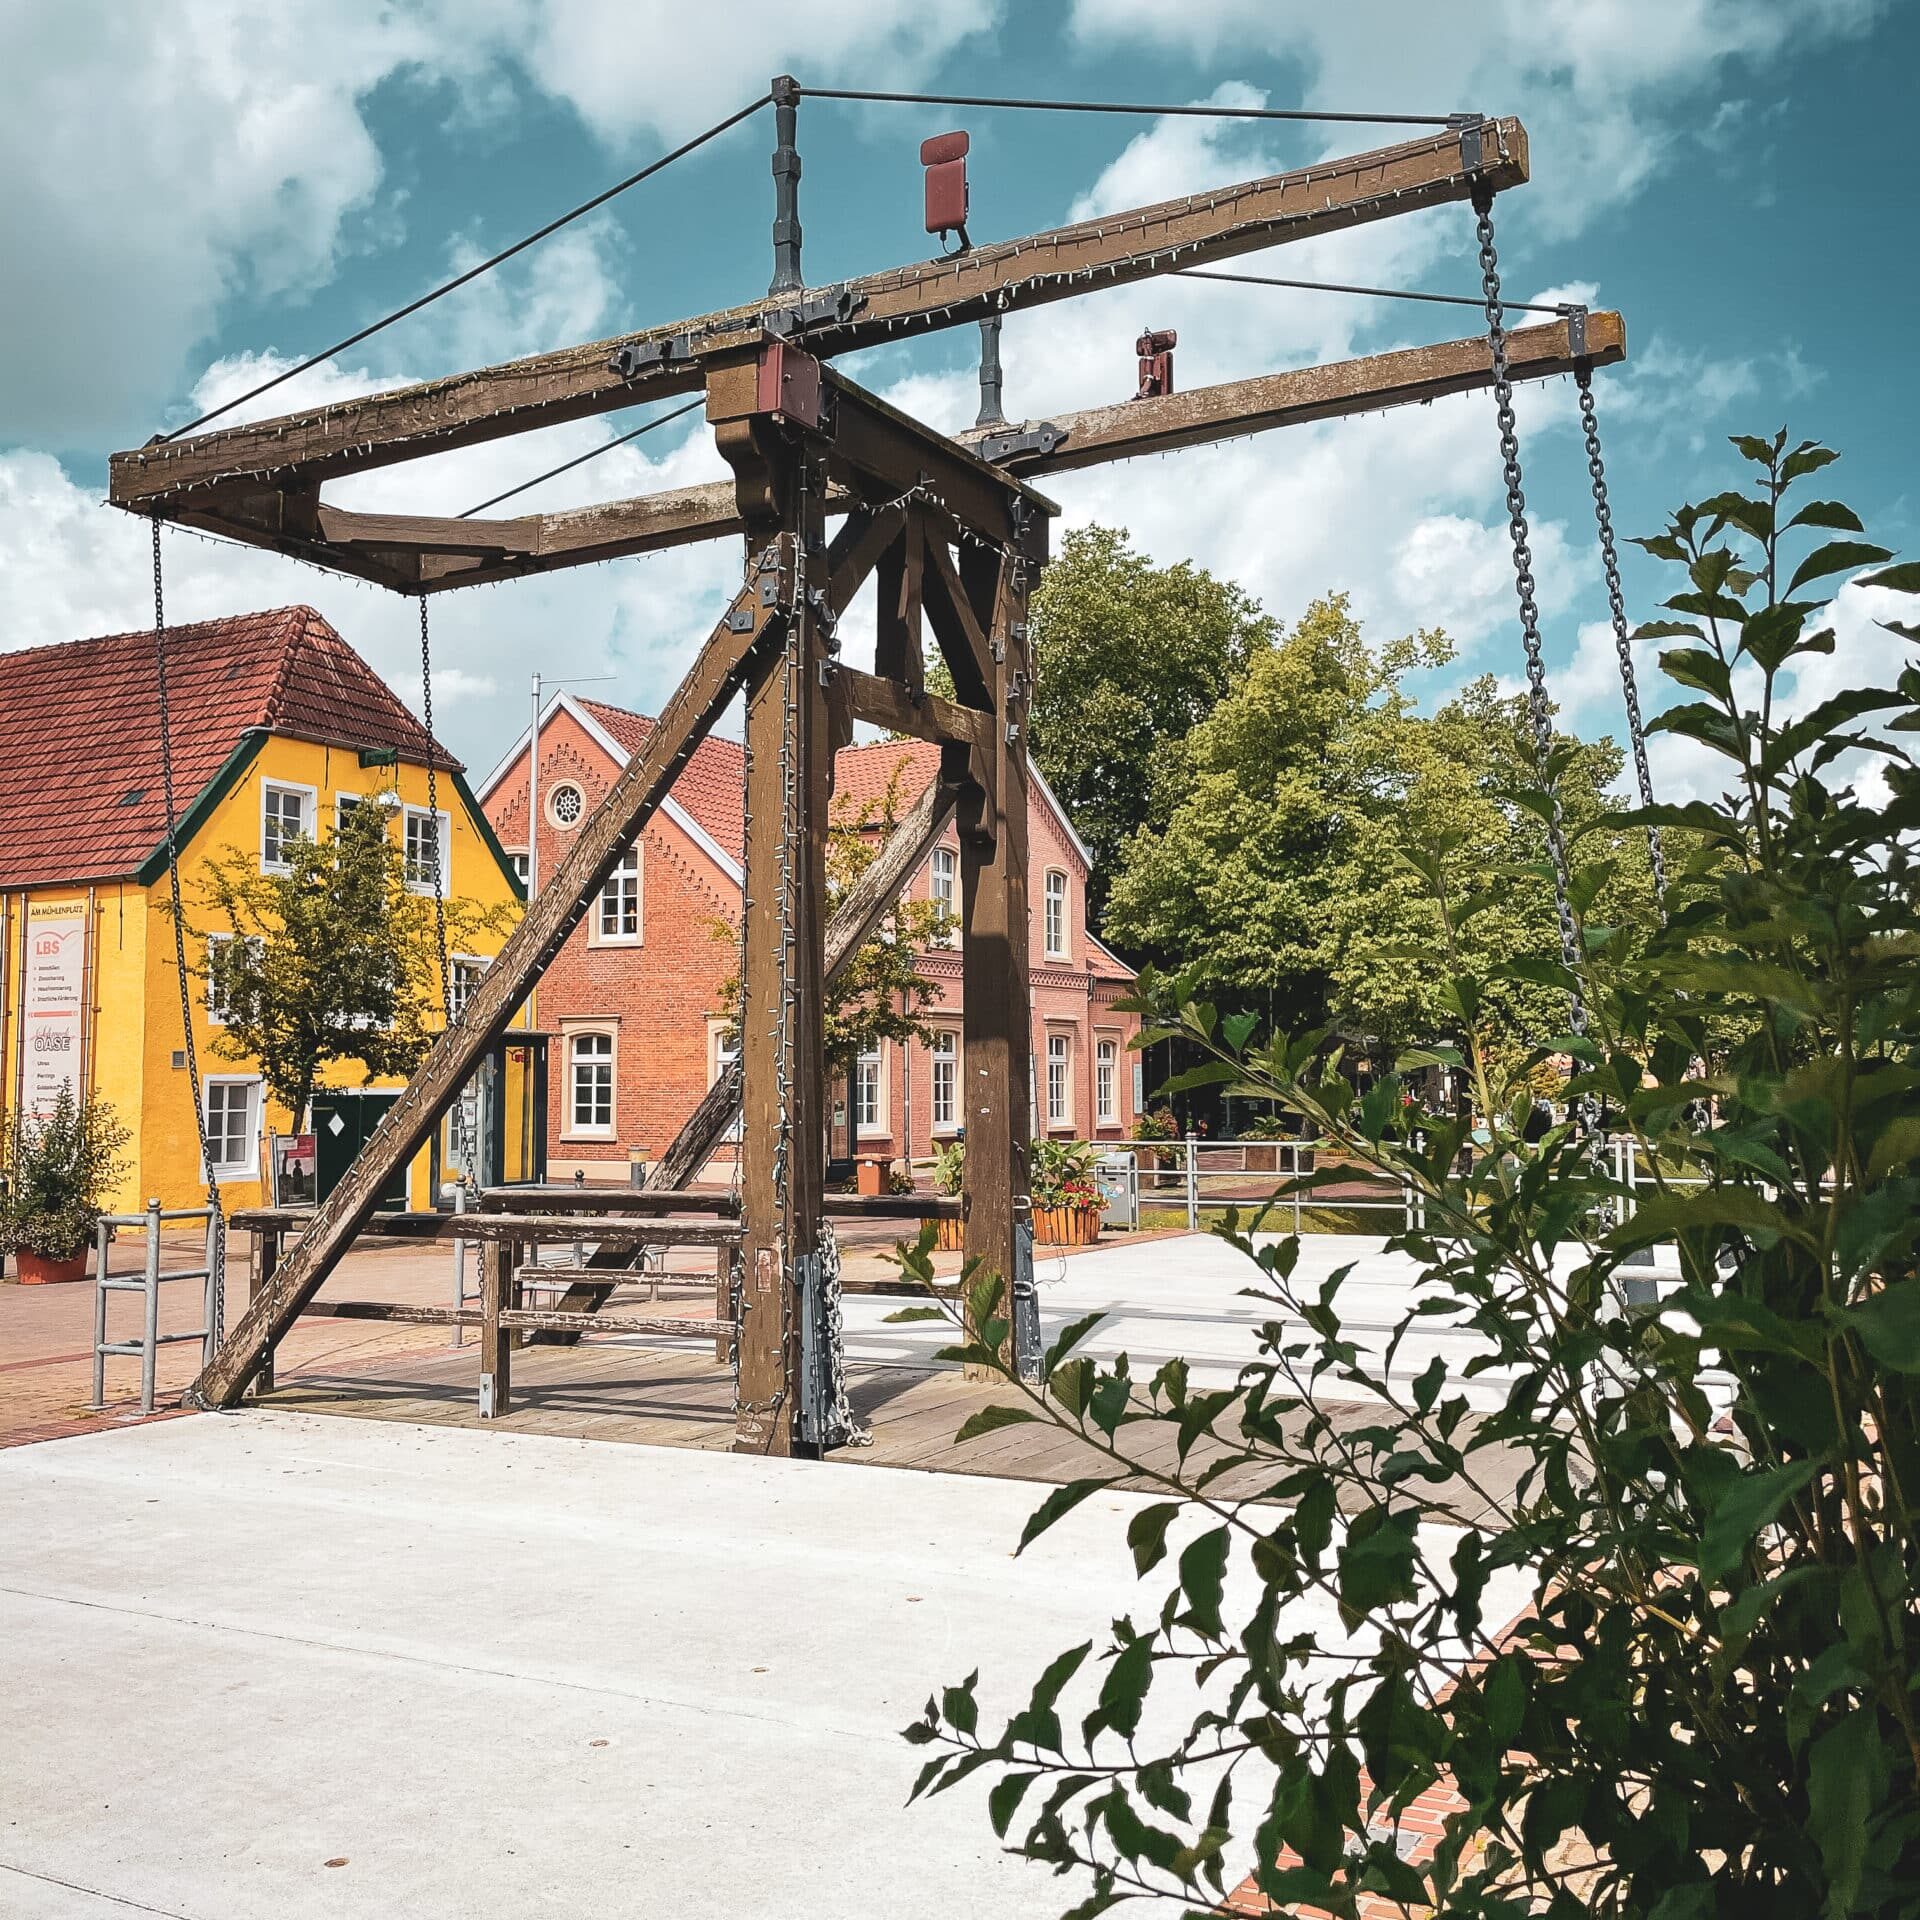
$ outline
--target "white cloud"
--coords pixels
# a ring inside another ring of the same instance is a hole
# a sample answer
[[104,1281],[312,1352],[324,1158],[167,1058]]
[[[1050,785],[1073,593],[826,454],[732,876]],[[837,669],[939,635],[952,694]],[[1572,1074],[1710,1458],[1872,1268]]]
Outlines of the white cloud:
[[[1160,0],[1075,0],[1071,29],[1083,44],[1108,52],[1148,48],[1186,57],[1260,56],[1305,68],[1304,104],[1332,110],[1438,113],[1467,109],[1522,116],[1531,134],[1534,181],[1520,216],[1558,234],[1577,231],[1595,209],[1632,199],[1670,152],[1697,136],[1694,117],[1672,111],[1678,98],[1719,91],[1729,70],[1861,30],[1882,10],[1878,0],[1493,0],[1471,13],[1405,0],[1349,7],[1282,8],[1266,0],[1192,0],[1173,8]],[[1351,146],[1354,128],[1327,128],[1335,146]],[[1709,120],[1714,140],[1725,129]],[[1369,129],[1391,140],[1393,129]]]

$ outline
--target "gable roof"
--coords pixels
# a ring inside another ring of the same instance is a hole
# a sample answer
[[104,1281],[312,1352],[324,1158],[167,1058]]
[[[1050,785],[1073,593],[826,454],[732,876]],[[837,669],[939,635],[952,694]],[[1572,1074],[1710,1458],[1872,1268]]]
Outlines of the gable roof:
[[[744,881],[744,748],[739,741],[708,734],[685,762],[661,810],[701,842],[736,885]],[[896,806],[903,814],[916,803],[938,771],[941,750],[932,743],[913,739],[887,739],[842,747],[835,761],[835,804],[845,803],[856,817],[863,807],[878,809],[897,773]],[[542,724],[560,711],[568,714],[620,765],[646,744],[658,722],[649,715],[561,692],[544,709]],[[1037,766],[1028,763],[1032,784],[1086,869],[1091,871],[1091,853]],[[477,790],[483,804],[527,751],[530,730],[524,730]]]
[[[133,875],[165,844],[165,813],[153,634],[143,631],[0,653],[0,887],[110,879]],[[367,664],[315,610],[295,606],[171,628],[167,634],[169,714],[176,809],[183,822],[231,762],[274,732],[347,749],[369,748],[452,771],[459,768]]]

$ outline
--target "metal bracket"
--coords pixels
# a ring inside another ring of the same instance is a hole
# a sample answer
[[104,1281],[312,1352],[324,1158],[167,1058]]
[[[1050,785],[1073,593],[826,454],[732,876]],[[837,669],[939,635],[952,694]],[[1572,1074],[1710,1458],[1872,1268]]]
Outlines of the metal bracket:
[[1584,305],[1567,305],[1559,309],[1566,320],[1570,358],[1582,360],[1588,357],[1588,338],[1587,334],[1589,311]]
[[[752,631],[757,623],[750,609],[742,607],[733,609],[728,615],[727,624],[729,631],[738,634],[742,634]],[[763,587],[763,603],[765,600],[765,591]]]
[[693,335],[684,333],[622,346],[611,355],[608,362],[609,369],[621,378],[631,380],[644,373],[690,363],[694,356]]
[[989,435],[977,443],[975,449],[981,459],[993,464],[998,464],[1025,454],[1048,455],[1068,437],[1068,431],[1051,422],[1043,421],[1035,425]]
[[821,1255],[817,1252],[801,1256],[794,1262],[793,1279],[800,1338],[794,1414],[796,1438],[816,1446],[825,1446],[829,1403],[826,1356],[825,1306]]
[[766,310],[760,317],[763,330],[777,339],[793,340],[819,325],[845,322],[867,304],[866,296],[855,292],[848,283],[842,284],[795,302]]
[[1479,113],[1463,112],[1448,116],[1448,127],[1458,132],[1463,170],[1469,173],[1478,173],[1484,165],[1484,131],[1487,124],[1486,116]]

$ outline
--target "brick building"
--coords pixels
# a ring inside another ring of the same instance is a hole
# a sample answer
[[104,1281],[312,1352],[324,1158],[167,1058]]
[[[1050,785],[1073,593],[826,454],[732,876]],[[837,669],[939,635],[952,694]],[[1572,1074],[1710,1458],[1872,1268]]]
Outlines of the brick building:
[[[719,989],[735,966],[743,873],[743,751],[737,742],[711,737],[698,748],[632,854],[549,969],[539,992],[539,1024],[559,1036],[553,1058],[549,1166],[556,1176],[620,1177],[631,1152],[661,1153],[724,1063],[728,1017]],[[1128,1046],[1139,1020],[1114,1008],[1134,977],[1086,928],[1088,853],[1056,799],[1036,772],[1029,815],[1035,1129],[1060,1138],[1122,1139],[1139,1111],[1134,1057]],[[524,869],[530,846],[537,851],[537,878],[553,874],[578,825],[652,730],[648,717],[563,692],[547,705],[540,724],[537,842],[529,836],[528,735],[523,735],[477,792],[500,841]],[[965,956],[954,943],[925,953],[920,970],[945,990],[926,1012],[934,1044],[885,1045],[861,1062],[851,1090],[861,1153],[924,1158],[959,1129],[960,980]],[[892,791],[898,811],[910,809],[935,773],[938,750],[919,742],[889,741],[850,746],[837,757],[836,790],[855,815]],[[952,828],[907,889],[909,897],[959,902],[958,838]],[[837,1136],[844,1138],[844,1089],[836,1093]]]

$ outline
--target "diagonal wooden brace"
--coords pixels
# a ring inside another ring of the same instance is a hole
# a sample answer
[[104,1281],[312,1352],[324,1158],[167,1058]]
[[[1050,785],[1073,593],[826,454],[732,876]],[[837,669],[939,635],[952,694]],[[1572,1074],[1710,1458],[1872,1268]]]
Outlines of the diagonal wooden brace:
[[779,535],[751,558],[747,579],[662,713],[652,734],[578,831],[572,849],[475,988],[462,1019],[441,1035],[405,1090],[265,1288],[255,1296],[187,1397],[190,1405],[230,1407],[371,1216],[389,1179],[412,1158],[500,1036],[618,863],[668,793],[680,769],[740,688],[763,644],[783,634],[794,612],[799,557],[793,539]]

